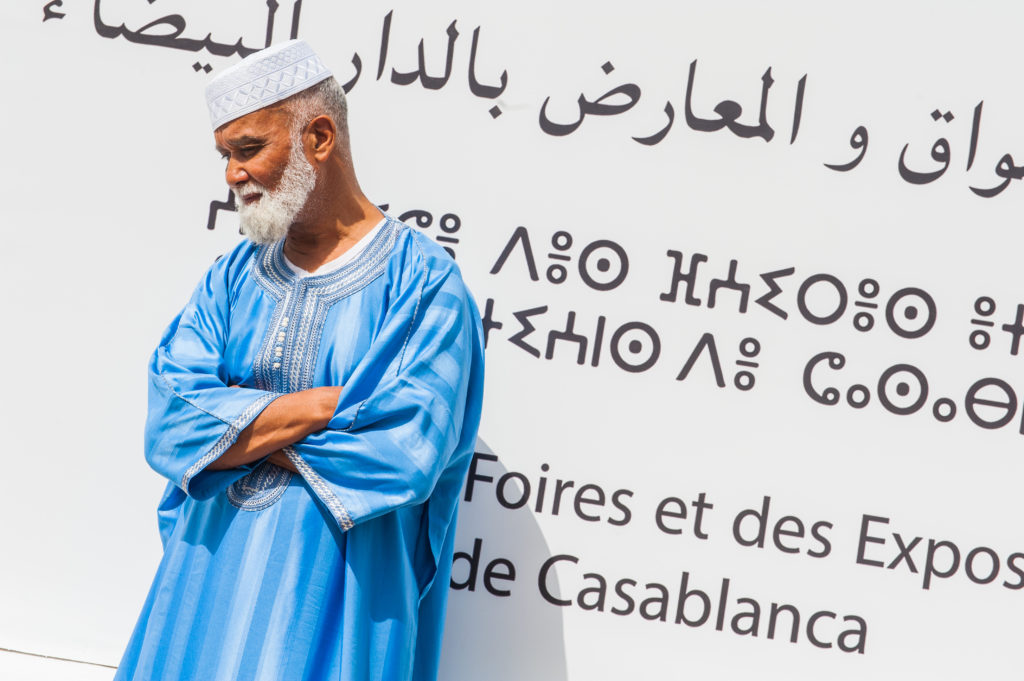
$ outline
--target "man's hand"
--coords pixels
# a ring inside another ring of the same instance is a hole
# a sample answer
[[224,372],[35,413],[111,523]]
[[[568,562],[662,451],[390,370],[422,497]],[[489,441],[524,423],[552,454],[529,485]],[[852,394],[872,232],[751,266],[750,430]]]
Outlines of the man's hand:
[[[258,460],[325,428],[333,416],[342,388],[334,386],[324,386],[284,395],[274,400],[241,432],[233,445],[226,450],[224,454],[208,465],[208,470],[223,470],[238,467]],[[294,470],[289,461],[285,469]],[[280,458],[287,462],[287,458],[282,453]]]
[[269,456],[267,460],[271,463],[277,466],[290,471],[294,473],[298,473],[298,470],[287,456],[282,450],[278,450]]

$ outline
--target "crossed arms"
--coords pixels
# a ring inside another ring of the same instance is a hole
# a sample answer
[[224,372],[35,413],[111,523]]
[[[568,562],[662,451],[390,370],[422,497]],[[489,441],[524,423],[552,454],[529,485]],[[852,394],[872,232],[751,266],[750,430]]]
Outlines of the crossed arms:
[[233,297],[242,296],[242,308],[259,298],[257,287],[234,290],[229,280],[234,259],[229,255],[212,267],[179,317],[168,327],[150,361],[149,410],[145,433],[147,462],[188,496],[203,501],[222,493],[263,459],[299,474],[343,530],[401,507],[425,502],[440,481],[446,486],[461,475],[475,439],[483,380],[483,350],[479,316],[454,267],[446,262],[424,262],[414,243],[407,269],[393,286],[369,292],[373,305],[388,305],[372,337],[345,378],[345,387],[321,387],[281,394],[246,386],[230,387],[245,371],[231,371],[228,362],[246,358],[231,356],[230,313]]
[[240,432],[236,441],[217,459],[208,465],[208,470],[227,470],[255,462],[270,454],[268,461],[295,473],[299,471],[281,450],[285,446],[291,445],[318,431],[325,429],[334,413],[342,388],[330,386],[325,386],[283,395],[275,399],[246,427]]

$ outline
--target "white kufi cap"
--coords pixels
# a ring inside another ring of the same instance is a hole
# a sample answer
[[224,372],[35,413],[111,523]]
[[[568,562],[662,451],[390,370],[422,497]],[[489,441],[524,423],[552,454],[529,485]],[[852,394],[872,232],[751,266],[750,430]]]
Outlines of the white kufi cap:
[[272,46],[252,54],[216,75],[206,88],[205,92],[212,125],[214,129],[230,121],[285,99],[326,79],[332,75],[307,43],[302,40],[289,40]]

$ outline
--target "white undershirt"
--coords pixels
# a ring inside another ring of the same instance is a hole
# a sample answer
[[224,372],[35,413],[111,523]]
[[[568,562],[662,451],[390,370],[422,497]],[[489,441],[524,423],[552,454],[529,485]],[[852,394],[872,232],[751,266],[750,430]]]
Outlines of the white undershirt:
[[283,254],[285,263],[295,274],[299,279],[315,275],[323,275],[337,270],[356,259],[366,248],[386,222],[386,217],[378,223],[354,245],[338,257],[325,263],[314,271],[310,272],[299,267],[293,263]]

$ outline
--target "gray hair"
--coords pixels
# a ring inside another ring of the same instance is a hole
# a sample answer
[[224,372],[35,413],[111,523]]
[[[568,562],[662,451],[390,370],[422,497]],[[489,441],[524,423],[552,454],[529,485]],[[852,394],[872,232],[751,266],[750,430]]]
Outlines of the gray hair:
[[347,104],[344,90],[334,77],[330,77],[317,84],[290,97],[286,101],[287,111],[291,114],[293,135],[298,135],[315,117],[326,114],[331,117],[337,127],[341,137],[347,139],[348,135],[347,116]]

